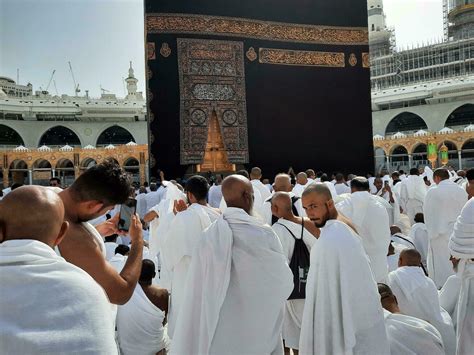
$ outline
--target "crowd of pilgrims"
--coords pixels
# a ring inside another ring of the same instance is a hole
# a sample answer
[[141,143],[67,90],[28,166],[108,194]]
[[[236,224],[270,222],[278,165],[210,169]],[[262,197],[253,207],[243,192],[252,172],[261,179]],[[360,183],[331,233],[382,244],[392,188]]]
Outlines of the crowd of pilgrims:
[[[23,186],[5,190],[0,205],[0,354],[51,354],[55,353],[114,354],[339,354],[473,354],[474,345],[474,169],[456,172],[449,168],[386,172],[365,177],[337,173],[330,176],[312,171],[280,173],[269,182],[258,167],[226,176],[193,176],[179,182],[161,177],[145,186],[132,185],[130,176],[112,161],[108,160],[84,172],[69,187],[62,189],[58,180],[52,179],[53,187]],[[132,195],[136,200],[136,211],[128,231],[119,230],[120,206]]]

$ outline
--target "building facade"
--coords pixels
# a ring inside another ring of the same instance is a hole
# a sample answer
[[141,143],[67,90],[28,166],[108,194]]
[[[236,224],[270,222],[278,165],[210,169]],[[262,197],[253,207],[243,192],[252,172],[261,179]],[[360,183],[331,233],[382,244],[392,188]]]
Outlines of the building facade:
[[445,145],[449,148],[450,165],[457,169],[462,168],[474,167],[474,132],[471,128],[474,123],[474,34],[471,30],[473,9],[470,0],[445,2],[446,39],[442,42],[422,45],[404,50],[396,49],[394,31],[386,26],[382,0],[368,0],[369,24],[369,41],[371,48],[371,73],[373,124],[375,159],[375,168],[378,172],[384,167],[390,170],[405,169],[427,165],[426,154],[428,141],[434,141],[439,146]]

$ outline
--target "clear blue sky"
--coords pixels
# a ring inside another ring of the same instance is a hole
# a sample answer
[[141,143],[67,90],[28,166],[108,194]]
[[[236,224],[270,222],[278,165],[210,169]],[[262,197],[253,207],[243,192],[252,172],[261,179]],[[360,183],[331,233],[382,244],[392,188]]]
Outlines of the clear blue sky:
[[[25,84],[31,82],[35,90],[46,86],[52,71],[56,68],[55,79],[59,93],[73,94],[73,84],[67,62],[71,61],[76,79],[83,92],[87,88],[92,96],[100,96],[99,85],[115,93],[120,97],[124,97],[122,77],[126,77],[130,59],[133,62],[136,76],[139,80],[139,90],[144,92],[143,0],[0,0],[0,75],[8,76],[16,80],[16,69],[20,68],[20,83]],[[398,47],[442,37],[442,23],[441,0],[384,0],[388,25],[395,26]],[[48,91],[55,93],[53,83]],[[332,0],[314,0],[318,1],[334,1]]]

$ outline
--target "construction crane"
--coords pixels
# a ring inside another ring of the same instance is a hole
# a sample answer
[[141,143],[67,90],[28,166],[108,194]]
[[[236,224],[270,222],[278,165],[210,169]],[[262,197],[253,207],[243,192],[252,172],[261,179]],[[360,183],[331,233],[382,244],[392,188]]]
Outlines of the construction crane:
[[48,91],[49,87],[50,87],[51,83],[53,80],[54,75],[56,70],[53,70],[53,71],[51,75],[48,83],[46,87],[45,91]]
[[109,90],[105,89],[100,85],[100,89],[102,94],[105,94],[107,92],[111,92]]
[[70,61],[68,62],[69,66],[69,67],[73,81],[74,85],[74,95],[77,96],[80,91],[79,86],[79,84],[76,84],[76,82],[73,71],[72,66]]

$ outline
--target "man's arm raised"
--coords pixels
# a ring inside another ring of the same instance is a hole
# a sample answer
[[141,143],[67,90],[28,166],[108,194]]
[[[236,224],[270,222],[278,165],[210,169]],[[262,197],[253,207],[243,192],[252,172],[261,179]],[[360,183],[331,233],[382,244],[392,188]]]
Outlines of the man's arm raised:
[[131,297],[138,281],[141,271],[143,247],[142,228],[139,218],[135,214],[132,218],[130,230],[130,235],[132,242],[130,252],[126,262],[120,274],[106,261],[96,241],[88,235],[85,235],[86,232],[81,226],[74,228],[74,232],[66,236],[60,246],[61,255],[69,262],[79,267],[88,273],[105,291],[111,303],[120,305],[126,303]]

